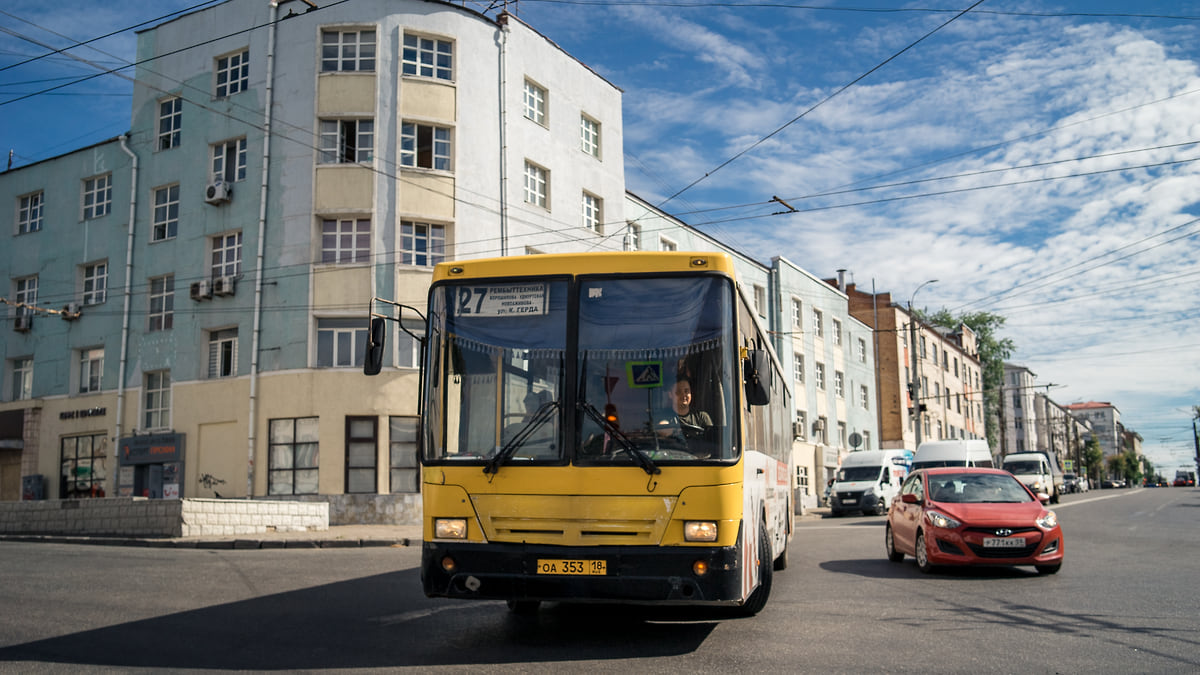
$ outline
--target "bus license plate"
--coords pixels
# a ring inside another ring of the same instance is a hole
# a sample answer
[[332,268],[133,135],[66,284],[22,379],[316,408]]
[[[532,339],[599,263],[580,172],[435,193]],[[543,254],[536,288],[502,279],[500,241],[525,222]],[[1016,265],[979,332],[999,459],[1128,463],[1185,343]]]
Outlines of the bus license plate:
[[998,538],[991,537],[982,539],[984,548],[1021,548],[1026,545],[1026,541],[1024,537],[1010,538]]
[[537,559],[537,573],[545,575],[577,575],[581,576],[606,575],[606,560],[577,560],[555,559]]

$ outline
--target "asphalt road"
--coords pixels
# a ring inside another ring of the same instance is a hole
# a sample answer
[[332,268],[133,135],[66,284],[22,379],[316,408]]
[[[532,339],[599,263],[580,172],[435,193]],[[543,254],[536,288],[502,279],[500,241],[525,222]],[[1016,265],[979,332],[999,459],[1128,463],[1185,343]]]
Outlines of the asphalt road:
[[745,620],[719,610],[552,604],[530,619],[509,615],[502,603],[426,599],[419,590],[417,547],[326,549],[200,550],[0,542],[0,672],[386,671],[404,667],[443,671],[591,672],[1050,673],[1193,673],[1200,670],[1200,526],[1200,490],[1175,488],[1107,491],[1068,496],[1057,508],[1065,531],[1066,561],[1060,574],[1041,577],[1030,569],[976,569],[923,576],[910,558],[896,565],[883,556],[883,516],[801,521],[794,541],[789,569],[777,574],[771,601],[759,616]]

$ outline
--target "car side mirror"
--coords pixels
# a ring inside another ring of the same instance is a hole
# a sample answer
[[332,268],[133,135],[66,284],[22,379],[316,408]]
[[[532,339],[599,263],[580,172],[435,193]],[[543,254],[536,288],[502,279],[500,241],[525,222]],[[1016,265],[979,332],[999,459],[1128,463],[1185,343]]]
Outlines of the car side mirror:
[[1049,503],[1050,499],[1050,495],[1044,492],[1039,492],[1036,496],[1039,501],[1043,504]]
[[919,504],[920,500],[918,496],[914,493],[906,493],[901,495],[901,502],[908,504]]

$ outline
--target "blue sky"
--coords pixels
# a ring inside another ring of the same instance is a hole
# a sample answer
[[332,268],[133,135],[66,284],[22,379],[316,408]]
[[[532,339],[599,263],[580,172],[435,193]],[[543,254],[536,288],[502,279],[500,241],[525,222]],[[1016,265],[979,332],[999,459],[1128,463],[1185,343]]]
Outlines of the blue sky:
[[[516,12],[528,23],[624,91],[626,178],[629,190],[762,261],[779,254],[824,278],[843,267],[861,288],[891,291],[903,303],[924,280],[917,306],[1001,313],[1017,350],[1010,360],[1030,368],[1057,402],[1110,401],[1121,411],[1123,423],[1142,434],[1149,458],[1168,475],[1191,461],[1191,406],[1200,400],[1200,209],[1200,2],[986,0],[961,16],[971,1],[888,3],[871,0],[821,2],[521,0]],[[0,139],[18,166],[120,134],[128,128],[130,82],[110,75],[9,104],[3,102],[96,72],[96,65],[56,56],[0,71]],[[60,48],[70,38],[83,41],[197,4],[198,0],[102,2],[10,0],[0,14],[0,69],[46,51],[20,35]],[[69,53],[99,66],[113,68],[134,55],[134,37],[126,32]],[[776,195],[799,212],[784,213]]]

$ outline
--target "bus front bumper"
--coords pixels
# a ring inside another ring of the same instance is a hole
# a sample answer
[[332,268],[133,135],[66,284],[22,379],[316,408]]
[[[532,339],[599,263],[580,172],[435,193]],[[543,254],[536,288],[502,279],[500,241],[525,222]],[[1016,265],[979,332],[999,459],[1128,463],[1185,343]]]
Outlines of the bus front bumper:
[[[423,543],[422,580],[425,594],[430,597],[519,600],[553,600],[736,604],[742,601],[741,566],[736,547],[664,547],[642,546],[569,547],[515,544],[469,544],[438,541]],[[603,561],[603,574],[587,573],[597,571],[596,561]]]

